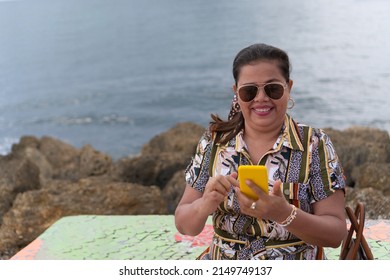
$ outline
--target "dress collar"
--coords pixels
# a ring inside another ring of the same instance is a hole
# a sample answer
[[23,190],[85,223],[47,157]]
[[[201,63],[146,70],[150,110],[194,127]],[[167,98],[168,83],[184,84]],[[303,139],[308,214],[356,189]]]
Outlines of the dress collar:
[[[296,122],[287,114],[285,116],[285,120],[278,138],[273,146],[273,151],[279,151],[282,146],[295,150],[304,151],[303,146],[299,136],[298,126]],[[244,133],[244,130],[241,130],[232,140],[227,143],[227,146],[234,146],[237,152],[247,152],[248,149],[243,137]]]

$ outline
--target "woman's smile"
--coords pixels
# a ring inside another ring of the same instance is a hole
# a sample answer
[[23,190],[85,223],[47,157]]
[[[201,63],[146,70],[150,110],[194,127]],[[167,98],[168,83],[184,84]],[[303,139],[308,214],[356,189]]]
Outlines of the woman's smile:
[[270,114],[272,112],[273,108],[272,106],[254,106],[256,107],[252,107],[252,110],[256,115],[261,116],[266,116]]

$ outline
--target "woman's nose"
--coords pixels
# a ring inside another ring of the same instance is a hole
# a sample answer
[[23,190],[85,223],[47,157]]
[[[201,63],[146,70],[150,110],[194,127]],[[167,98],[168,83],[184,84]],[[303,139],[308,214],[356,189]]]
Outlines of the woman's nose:
[[254,99],[254,101],[257,101],[268,100],[269,98],[264,89],[264,87],[259,87],[256,95]]

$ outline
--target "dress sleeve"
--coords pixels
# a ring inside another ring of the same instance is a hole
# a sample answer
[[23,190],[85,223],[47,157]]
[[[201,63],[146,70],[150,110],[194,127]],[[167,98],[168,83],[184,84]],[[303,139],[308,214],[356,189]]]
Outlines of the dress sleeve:
[[187,167],[185,171],[185,177],[186,183],[198,191],[203,192],[208,181],[210,176],[209,173],[209,167],[210,159],[212,144],[212,136],[208,129],[206,130],[200,139],[197,146],[195,154],[192,159],[190,163]]
[[336,190],[345,188],[345,180],[342,167],[333,145],[328,135],[322,129],[313,129],[313,133],[310,146],[312,151],[311,152],[310,181],[310,187],[313,198],[316,201],[326,198],[332,194]]

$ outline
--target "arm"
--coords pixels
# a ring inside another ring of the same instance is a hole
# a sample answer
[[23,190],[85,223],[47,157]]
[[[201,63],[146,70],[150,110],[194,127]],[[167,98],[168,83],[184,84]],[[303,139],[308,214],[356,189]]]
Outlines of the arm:
[[327,198],[313,204],[314,214],[310,214],[298,209],[297,216],[295,220],[290,225],[286,227],[289,231],[301,239],[311,244],[319,246],[336,248],[340,245],[347,232],[345,213],[344,191],[338,189],[336,192]]
[[[316,201],[311,204],[312,208],[311,214],[298,209],[296,217],[291,224],[286,227],[286,229],[306,242],[314,245],[328,247],[338,247],[347,232],[345,217],[344,187],[345,183],[339,161],[329,137],[322,130],[315,130],[311,139],[310,174],[309,172],[310,191],[311,197],[307,200]],[[292,211],[292,207],[283,196],[281,189],[281,183],[277,181],[274,185],[273,190],[269,195],[259,192],[252,182],[252,188],[258,193],[259,199],[256,203],[256,209],[254,210],[247,208],[253,203],[237,191],[241,209],[244,213],[255,217],[272,220],[281,223],[289,216]]]
[[298,219],[286,228],[290,231],[307,242],[316,245],[327,247],[338,247],[347,232],[345,213],[344,188],[345,182],[341,165],[333,145],[330,139],[323,130],[317,129],[313,129],[311,141],[311,155],[309,179],[312,198],[316,201],[312,204],[313,214],[306,213],[298,209],[297,218],[299,214],[304,219]]
[[229,191],[232,185],[236,185],[238,183],[235,179],[238,175],[235,173],[227,176],[220,175],[209,179],[207,183],[203,194],[200,192],[194,189],[189,185],[187,185],[182,198],[177,207],[175,213],[175,223],[176,227],[180,233],[194,236],[200,233],[204,227],[204,226],[209,215],[215,211],[220,203],[223,202]]
[[[343,239],[347,232],[344,205],[344,192],[338,189],[335,193],[324,199],[313,204],[313,214],[297,209],[297,213],[296,217],[291,224],[286,227],[287,230],[302,240],[310,244],[326,247],[338,247]],[[236,190],[242,213],[261,219],[266,219],[273,220],[279,223],[283,222],[290,214],[292,210],[292,206],[285,200],[280,188],[281,183],[278,181],[274,184],[273,191],[268,195],[259,190],[250,180],[248,184],[258,196],[260,198],[256,202],[256,209],[251,209],[250,207],[253,201],[244,195],[237,188]]]
[[194,236],[200,233],[202,230],[210,213],[202,207],[202,194],[191,187],[192,186],[187,185],[181,200],[178,205],[175,212],[175,223],[176,227],[180,233]]

